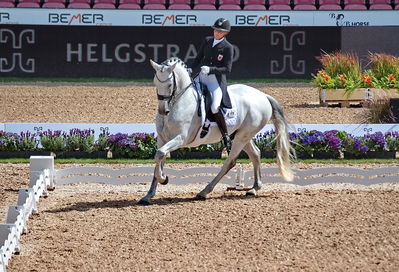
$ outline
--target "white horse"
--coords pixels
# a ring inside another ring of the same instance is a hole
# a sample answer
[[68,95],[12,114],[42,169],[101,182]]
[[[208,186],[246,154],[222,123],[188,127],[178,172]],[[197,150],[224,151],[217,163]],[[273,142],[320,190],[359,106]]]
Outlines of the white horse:
[[[155,156],[155,167],[153,180],[147,195],[140,200],[139,204],[148,205],[155,194],[158,183],[167,184],[169,178],[162,172],[166,156],[169,152],[185,147],[194,147],[203,144],[215,143],[221,140],[221,134],[217,126],[211,127],[206,137],[200,138],[202,123],[201,117],[197,115],[198,105],[198,94],[194,87],[186,66],[179,58],[171,58],[160,64],[149,60],[156,73],[154,78],[158,99],[158,113],[156,119],[157,139],[158,149]],[[268,122],[272,118],[277,136],[277,160],[280,172],[285,180],[292,181],[294,176],[290,163],[292,149],[288,138],[288,126],[280,106],[274,98],[250,86],[239,84],[228,86],[228,91],[233,105],[237,105],[237,122],[235,126],[228,128],[229,135],[235,135],[230,153],[217,176],[197,195],[197,199],[205,199],[224,175],[235,165],[238,156],[243,149],[247,153],[254,167],[254,181],[253,188],[246,193],[250,195],[255,195],[262,185],[260,173],[260,152],[252,139]]]

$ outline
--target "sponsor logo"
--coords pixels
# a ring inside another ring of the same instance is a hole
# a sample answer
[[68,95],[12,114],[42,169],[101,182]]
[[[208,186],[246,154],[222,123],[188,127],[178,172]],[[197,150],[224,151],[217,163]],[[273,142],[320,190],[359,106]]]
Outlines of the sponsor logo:
[[341,27],[346,26],[369,26],[371,22],[367,21],[363,21],[363,22],[358,21],[354,21],[346,19],[344,14],[340,13],[330,13],[329,15],[331,19],[335,20],[336,27],[337,26]]
[[6,12],[0,12],[0,23],[6,22],[10,20],[10,14]]
[[286,25],[291,23],[290,20],[291,19],[289,15],[267,15],[263,16],[255,15],[236,15],[235,18],[235,24],[241,26],[246,25],[251,26],[255,26],[272,25],[270,26]]
[[282,60],[271,60],[270,65],[271,74],[275,75],[278,74],[282,74],[288,71],[294,74],[301,75],[305,74],[305,60],[299,60],[294,63],[294,57],[295,53],[301,50],[306,44],[306,36],[304,31],[296,31],[292,33],[286,33],[279,31],[271,31],[271,45],[279,47],[282,49],[282,53],[277,55],[282,56]]
[[51,24],[62,24],[71,25],[75,24],[90,25],[94,25],[103,24],[104,20],[104,18],[103,14],[93,13],[79,13],[75,14],[65,13],[49,13],[48,18],[48,22]]
[[4,48],[2,51],[2,55],[6,55],[8,57],[0,57],[0,72],[11,72],[18,69],[26,73],[35,73],[35,58],[24,58],[24,48],[26,44],[35,44],[35,33],[33,29],[26,29],[19,32],[8,29],[0,29],[0,45],[11,49],[11,53],[4,53]]
[[197,22],[197,16],[188,14],[187,15],[183,14],[172,15],[154,14],[143,14],[142,17],[142,24],[147,25],[158,25],[162,26],[167,25],[189,25],[196,24]]

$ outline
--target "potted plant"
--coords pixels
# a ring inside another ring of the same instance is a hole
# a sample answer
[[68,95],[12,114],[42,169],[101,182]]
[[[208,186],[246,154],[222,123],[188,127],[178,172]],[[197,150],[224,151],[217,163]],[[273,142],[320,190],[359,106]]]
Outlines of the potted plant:
[[109,135],[107,140],[109,145],[110,150],[112,153],[112,158],[127,158],[146,159],[153,158],[157,149],[157,142],[155,137],[153,133],[150,134],[146,133],[136,133],[130,134],[118,133],[114,135]]
[[[386,145],[389,151],[392,152],[399,152],[399,133],[398,131],[395,131],[391,132],[386,132],[384,136],[385,136]],[[396,158],[396,153],[395,156]]]
[[[372,158],[395,158],[396,152],[394,151],[390,151],[386,141],[385,136],[382,132],[376,132],[374,133],[365,135],[363,139],[365,144],[368,148],[367,157]],[[392,139],[391,139],[391,145],[392,143]]]
[[253,140],[256,146],[260,149],[262,158],[275,158],[276,156],[276,133],[274,130],[270,130],[263,133],[260,133],[255,136]]
[[50,131],[52,130],[46,130],[48,131],[44,131],[39,134],[40,142],[41,145],[43,150],[56,153],[59,152],[65,151],[66,142],[65,140],[66,134],[60,130]]
[[365,71],[362,75],[362,86],[370,89],[372,99],[381,99],[387,97],[399,97],[398,90],[399,92],[399,58],[394,56],[382,53],[369,53],[368,60],[368,65],[369,69]]
[[70,129],[69,133],[65,133],[63,134],[65,142],[65,149],[63,152],[59,152],[57,155],[58,158],[106,158],[107,151],[101,151],[95,150],[95,138],[93,129],[82,129],[74,128]]
[[316,75],[313,75],[312,84],[319,89],[320,104],[325,106],[327,102],[358,101],[363,101],[367,96],[364,89],[359,89],[361,86],[361,80],[360,76],[361,72],[361,68],[358,56],[354,53],[334,52],[336,53],[329,54],[325,53],[318,58],[321,63],[323,68],[318,71]]
[[290,137],[292,142],[298,158],[305,159],[311,158],[328,159],[339,158],[342,147],[342,140],[341,138],[345,137],[344,133],[336,130],[322,132],[315,130],[310,131],[305,131],[298,133],[292,133]]
[[19,133],[20,134],[0,131],[0,158],[28,158],[32,155],[49,155],[49,152],[44,152],[38,149],[38,142],[35,134],[33,134],[28,131]]
[[362,137],[356,137],[350,134],[348,134],[346,139],[343,141],[344,157],[346,159],[358,159],[367,158],[366,153],[367,153],[369,149],[367,145],[364,142]]

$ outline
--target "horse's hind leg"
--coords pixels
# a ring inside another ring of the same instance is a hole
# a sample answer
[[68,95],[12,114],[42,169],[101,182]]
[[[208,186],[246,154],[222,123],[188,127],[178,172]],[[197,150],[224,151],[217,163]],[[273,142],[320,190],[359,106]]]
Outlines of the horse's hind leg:
[[248,155],[253,165],[254,169],[254,184],[252,189],[248,191],[247,190],[247,195],[256,195],[256,192],[261,189],[262,185],[261,179],[260,158],[260,151],[259,149],[252,140],[242,149],[248,154]]
[[234,167],[236,163],[236,160],[239,154],[245,145],[250,141],[251,137],[248,138],[241,141],[237,140],[237,136],[236,136],[232,146],[232,148],[228,157],[225,161],[220,172],[217,175],[197,196],[198,199],[205,199],[207,195],[211,192],[224,175],[228,173],[230,169]]

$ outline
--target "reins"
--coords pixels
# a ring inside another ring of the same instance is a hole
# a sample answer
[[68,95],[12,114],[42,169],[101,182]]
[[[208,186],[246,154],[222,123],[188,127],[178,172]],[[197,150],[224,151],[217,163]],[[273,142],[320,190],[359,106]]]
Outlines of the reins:
[[[181,96],[181,95],[185,93],[189,87],[193,85],[193,82],[192,82],[187,86],[176,96],[175,95],[177,88],[175,72],[173,70],[172,74],[173,80],[173,90],[171,94],[172,95],[161,95],[157,93],[158,100],[166,100],[171,101],[174,97],[175,103]],[[163,81],[159,79],[156,73],[155,74],[155,75],[158,81],[162,83],[164,83],[169,80],[172,78],[170,77],[169,77]]]

